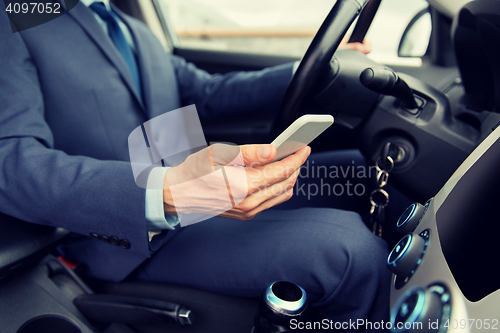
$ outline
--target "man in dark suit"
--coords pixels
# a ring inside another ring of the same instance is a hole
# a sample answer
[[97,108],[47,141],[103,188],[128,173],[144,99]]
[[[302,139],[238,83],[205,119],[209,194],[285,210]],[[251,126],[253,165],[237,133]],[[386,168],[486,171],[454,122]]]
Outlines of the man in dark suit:
[[[271,198],[247,197],[245,209],[236,207],[234,214],[239,220],[218,217],[181,229],[174,212],[161,221],[148,216],[148,205],[155,201],[148,191],[136,185],[131,171],[127,143],[128,134],[147,120],[185,105],[196,104],[200,117],[220,117],[225,115],[275,112],[293,73],[291,64],[251,73],[233,73],[225,75],[210,75],[182,59],[166,53],[147,27],[108,4],[99,4],[96,9],[91,2],[81,2],[61,17],[31,29],[13,33],[2,2],[0,6],[0,171],[0,211],[29,222],[66,228],[75,234],[64,250],[68,258],[86,264],[89,276],[118,282],[127,277],[180,284],[238,296],[258,296],[271,281],[288,280],[299,284],[306,290],[313,305],[319,307],[325,316],[336,321],[364,318],[374,321],[387,319],[389,274],[384,267],[386,252],[385,243],[369,233],[358,214],[341,210],[306,208],[294,211],[266,211],[249,221],[241,221],[290,198],[290,193]],[[249,165],[256,162],[266,167],[274,157],[275,149],[269,145],[240,147]],[[297,170],[310,153],[307,147],[279,163]],[[297,172],[272,181],[294,184]],[[123,53],[123,40],[131,53],[134,64]],[[168,192],[162,199],[167,203]]]

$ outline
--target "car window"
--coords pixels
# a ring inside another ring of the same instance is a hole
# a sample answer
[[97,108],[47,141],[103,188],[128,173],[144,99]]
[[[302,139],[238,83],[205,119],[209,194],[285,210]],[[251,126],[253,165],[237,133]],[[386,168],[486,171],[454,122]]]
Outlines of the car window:
[[[161,8],[177,46],[184,48],[204,49],[292,56],[301,57],[305,52],[320,25],[334,4],[335,0],[202,0],[156,0]],[[405,29],[414,16],[428,5],[425,0],[383,0],[375,19],[367,35],[372,44],[372,51],[370,55],[374,60],[387,63],[408,62],[408,59],[399,59],[397,55],[398,46]],[[422,30],[422,34],[430,34],[430,18]]]

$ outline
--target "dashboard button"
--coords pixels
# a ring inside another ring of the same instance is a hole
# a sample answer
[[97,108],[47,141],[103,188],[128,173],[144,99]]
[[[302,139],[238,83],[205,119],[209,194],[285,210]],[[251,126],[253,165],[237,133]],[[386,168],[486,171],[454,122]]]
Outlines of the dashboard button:
[[387,260],[387,265],[389,269],[399,277],[406,277],[412,275],[417,267],[420,263],[426,247],[426,240],[418,235],[408,234],[401,239],[392,250]]
[[391,321],[392,327],[391,331],[395,333],[408,332],[424,332],[428,333],[437,332],[439,328],[435,328],[428,324],[434,322],[442,318],[442,304],[439,295],[423,288],[419,286],[417,286],[410,289],[404,294],[400,298],[392,309],[391,312]]
[[399,232],[403,234],[411,233],[415,230],[423,216],[427,208],[419,203],[413,203],[405,210],[398,220],[396,227]]

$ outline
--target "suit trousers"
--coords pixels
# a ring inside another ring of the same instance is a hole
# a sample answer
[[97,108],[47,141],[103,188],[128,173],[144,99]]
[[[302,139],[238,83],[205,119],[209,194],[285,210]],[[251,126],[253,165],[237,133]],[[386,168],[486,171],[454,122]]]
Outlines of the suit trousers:
[[[353,187],[357,184],[363,184],[367,193],[371,179],[367,176],[363,177],[361,167],[366,166],[360,153],[355,151],[312,154],[305,166],[309,169],[309,176],[303,170],[295,190],[303,184],[302,190],[286,203],[260,214],[251,221],[241,221],[217,217],[169,232],[169,241],[133,273],[132,278],[145,281],[155,281],[188,286],[223,294],[245,297],[259,297],[267,286],[274,281],[283,280],[297,283],[307,292],[311,307],[318,309],[324,317],[337,322],[347,322],[359,319],[366,319],[373,322],[388,321],[389,310],[390,273],[385,264],[388,253],[386,241],[372,235],[357,212],[338,209],[343,206],[353,210],[364,201],[366,194],[362,193],[362,185],[357,186],[357,196]],[[318,177],[311,174],[312,161],[317,165],[342,166],[345,173],[336,177],[335,168],[330,168],[325,179],[324,172]],[[312,186],[307,190],[309,184],[324,184],[328,181],[330,185],[330,194],[326,194],[327,186],[323,186],[323,195]],[[347,166],[356,167],[357,174],[345,171]],[[352,195],[348,194],[345,183],[350,180]],[[341,186],[337,185],[332,195],[332,187],[337,184],[344,185],[344,192],[341,196]]]

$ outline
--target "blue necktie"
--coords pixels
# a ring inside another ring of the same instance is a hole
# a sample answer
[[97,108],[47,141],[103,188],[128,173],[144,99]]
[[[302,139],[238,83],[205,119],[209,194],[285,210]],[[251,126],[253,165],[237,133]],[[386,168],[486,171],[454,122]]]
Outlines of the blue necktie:
[[136,86],[139,96],[141,96],[141,88],[138,67],[135,59],[131,49],[116,19],[107,9],[104,3],[100,2],[95,2],[90,5],[90,8],[96,12],[103,21],[107,23],[109,36],[122,56],[128,67],[132,76],[134,82]]

